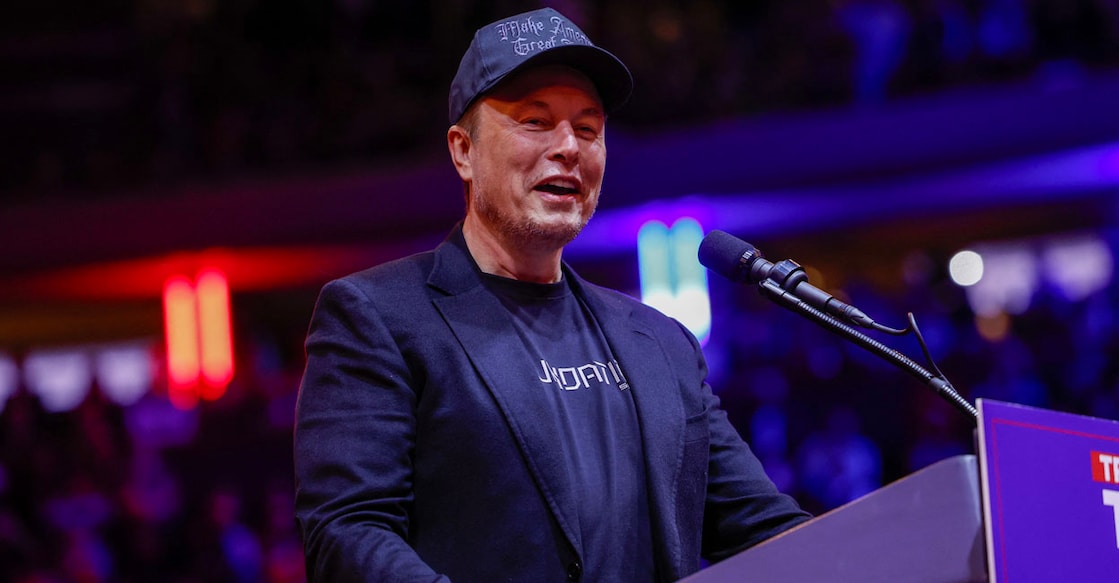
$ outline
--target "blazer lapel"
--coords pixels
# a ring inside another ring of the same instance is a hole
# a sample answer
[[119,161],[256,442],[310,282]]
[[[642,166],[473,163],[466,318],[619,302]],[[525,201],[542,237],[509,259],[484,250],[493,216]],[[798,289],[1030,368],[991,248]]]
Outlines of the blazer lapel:
[[560,527],[576,550],[582,552],[581,539],[577,525],[576,494],[569,481],[561,451],[554,443],[559,432],[555,416],[540,407],[537,401],[526,397],[523,382],[512,375],[506,365],[511,362],[533,362],[533,358],[519,341],[510,317],[498,299],[485,289],[476,266],[466,250],[459,230],[436,251],[436,263],[428,283],[450,295],[434,299],[434,303],[452,330],[505,417],[538,487],[552,510]]

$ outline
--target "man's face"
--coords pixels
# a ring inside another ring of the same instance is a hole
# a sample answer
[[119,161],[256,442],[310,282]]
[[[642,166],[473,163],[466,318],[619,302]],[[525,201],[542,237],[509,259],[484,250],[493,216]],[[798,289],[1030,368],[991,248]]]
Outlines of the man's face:
[[505,243],[541,250],[556,249],[571,241],[587,223],[596,208],[605,166],[605,117],[602,104],[593,85],[585,76],[567,67],[549,66],[529,70],[506,81],[477,104],[474,135],[467,155],[468,169],[458,168],[464,179],[471,183],[468,213],[479,220],[479,224]]

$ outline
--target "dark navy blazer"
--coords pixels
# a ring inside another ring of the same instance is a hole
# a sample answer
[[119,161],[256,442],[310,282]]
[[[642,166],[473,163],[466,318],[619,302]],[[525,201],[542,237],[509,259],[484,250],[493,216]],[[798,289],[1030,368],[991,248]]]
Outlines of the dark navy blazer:
[[[304,538],[309,581],[332,581],[520,581],[536,583],[594,579],[594,573],[583,573],[581,535],[573,522],[581,497],[594,495],[570,487],[559,447],[556,417],[526,396],[511,367],[539,360],[523,347],[503,306],[482,284],[481,274],[465,246],[460,226],[435,250],[377,266],[327,284],[320,293],[307,340],[307,363],[297,405],[295,437],[296,515]],[[594,314],[632,390],[643,443],[658,580],[671,581],[698,570],[701,556],[715,562],[807,519],[792,499],[779,493],[720,408],[705,379],[707,367],[695,338],[677,322],[625,295],[585,282],[564,265],[564,276]]]

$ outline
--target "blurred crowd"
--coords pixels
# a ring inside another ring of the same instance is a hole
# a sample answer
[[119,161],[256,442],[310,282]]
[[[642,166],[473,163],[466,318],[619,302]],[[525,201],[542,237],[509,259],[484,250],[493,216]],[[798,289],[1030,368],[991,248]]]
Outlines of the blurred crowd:
[[304,581],[302,546],[293,518],[291,423],[299,370],[294,362],[286,372],[256,360],[255,367],[242,372],[223,398],[191,410],[176,409],[158,389],[125,408],[110,401],[95,387],[75,410],[49,413],[24,386],[6,403],[0,421],[0,580],[15,583],[159,582],[178,583],[227,582],[294,583]]
[[[391,163],[440,149],[446,125],[446,92],[458,58],[476,27],[515,12],[550,3],[582,24],[590,36],[617,53],[632,69],[638,85],[631,103],[617,115],[615,126],[633,131],[808,107],[872,106],[901,96],[998,81],[1038,77],[1057,83],[1075,82],[1076,76],[1119,65],[1119,0],[614,0],[404,2],[287,0],[203,1],[98,3],[61,11],[51,2],[22,4],[10,14],[0,60],[8,72],[0,93],[0,122],[5,128],[0,164],[0,190],[8,196],[115,195],[120,190],[245,175]],[[145,195],[158,197],[158,188],[146,188]]]
[[[244,330],[240,371],[225,397],[186,412],[172,408],[159,388],[134,405],[119,407],[93,392],[76,410],[50,414],[24,389],[11,398],[0,416],[0,580],[25,583],[169,581],[180,582],[292,583],[304,579],[300,541],[292,515],[291,420],[302,362],[298,330],[277,338],[262,330]],[[713,385],[733,423],[751,445],[776,483],[814,513],[825,512],[943,458],[975,452],[971,421],[915,379],[868,352],[765,300],[755,290],[712,281],[715,328],[706,347]],[[852,303],[887,325],[901,325],[906,311],[913,311],[938,365],[969,402],[981,397],[1105,418],[1119,418],[1119,363],[1112,356],[1119,347],[1119,284],[1115,283],[1074,302],[1053,288],[1041,287],[1024,313],[977,317],[970,309],[963,290],[935,273],[909,280],[903,291],[884,291],[853,281],[844,286]],[[882,341],[921,362],[921,351],[914,337],[878,337]]]

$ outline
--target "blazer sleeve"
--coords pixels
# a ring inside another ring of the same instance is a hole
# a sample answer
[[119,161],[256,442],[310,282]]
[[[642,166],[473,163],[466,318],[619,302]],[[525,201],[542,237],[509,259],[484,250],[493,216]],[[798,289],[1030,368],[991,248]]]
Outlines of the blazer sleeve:
[[702,555],[712,562],[720,561],[808,520],[812,517],[801,508],[792,497],[780,492],[767,475],[760,461],[732,425],[706,380],[706,364],[698,344],[689,335],[699,359],[702,381],[700,389],[706,413],[709,439],[708,470],[703,518]]
[[407,364],[372,302],[356,285],[344,279],[328,283],[321,292],[312,317],[306,344],[307,362],[298,397],[294,431],[295,509],[305,548],[308,581],[432,582],[448,580],[436,574],[407,543],[413,479],[412,460],[416,438],[416,393],[409,384],[411,376]]

